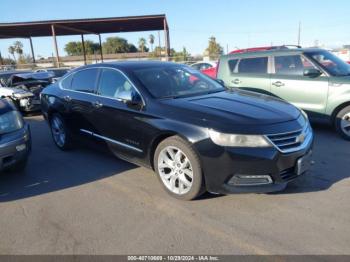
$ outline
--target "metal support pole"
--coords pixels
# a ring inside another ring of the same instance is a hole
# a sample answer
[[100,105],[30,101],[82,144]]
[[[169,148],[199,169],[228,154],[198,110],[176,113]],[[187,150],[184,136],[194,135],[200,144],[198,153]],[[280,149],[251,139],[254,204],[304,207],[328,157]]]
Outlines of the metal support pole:
[[98,37],[99,35],[99,41],[100,51],[101,61],[104,62],[103,54],[102,45],[101,36],[99,33]]
[[1,50],[0,53],[0,65],[3,65],[4,64],[3,59],[1,54]]
[[84,36],[82,33],[81,37],[82,43],[83,52],[84,60],[84,65],[88,64],[87,63],[86,58],[86,53],[84,40]]
[[161,59],[161,42],[160,35],[160,31],[158,31],[158,40],[159,54],[159,59]]
[[166,59],[168,62],[170,54],[169,35],[167,23],[165,18],[164,20],[164,35],[165,47],[165,51]]
[[33,64],[35,64],[36,63],[34,51],[33,46],[32,39],[33,38],[29,37],[30,44],[32,57]]
[[56,57],[57,67],[60,67],[60,61],[58,49],[56,35],[55,30],[55,26],[52,24],[51,26],[53,39],[54,41],[54,46]]

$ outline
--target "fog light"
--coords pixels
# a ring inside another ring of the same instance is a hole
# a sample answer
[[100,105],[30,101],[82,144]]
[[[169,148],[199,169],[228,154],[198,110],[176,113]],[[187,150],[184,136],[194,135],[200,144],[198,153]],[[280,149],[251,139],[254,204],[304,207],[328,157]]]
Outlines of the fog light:
[[228,184],[232,185],[241,186],[247,186],[264,185],[273,183],[271,176],[267,175],[235,175],[229,180]]
[[26,144],[22,144],[17,146],[16,145],[16,150],[19,152],[25,150],[26,148]]

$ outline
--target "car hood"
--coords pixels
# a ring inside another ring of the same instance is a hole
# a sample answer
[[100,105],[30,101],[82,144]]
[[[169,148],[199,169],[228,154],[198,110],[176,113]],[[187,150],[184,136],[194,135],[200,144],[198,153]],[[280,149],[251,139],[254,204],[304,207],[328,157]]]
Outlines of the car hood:
[[30,92],[19,88],[9,87],[0,87],[0,95],[3,97],[7,97],[14,96],[22,98],[23,97],[29,97],[33,96],[33,93]]
[[[244,126],[248,125],[252,126],[271,125],[298,119],[301,111],[294,106],[280,99],[265,95],[246,91],[237,90],[231,91],[226,91],[200,96],[185,98],[181,98],[168,100],[164,100],[165,103],[172,107],[174,115],[180,113],[183,119],[191,119],[190,121],[218,122],[228,125],[234,124]],[[183,111],[182,113],[178,111]]]

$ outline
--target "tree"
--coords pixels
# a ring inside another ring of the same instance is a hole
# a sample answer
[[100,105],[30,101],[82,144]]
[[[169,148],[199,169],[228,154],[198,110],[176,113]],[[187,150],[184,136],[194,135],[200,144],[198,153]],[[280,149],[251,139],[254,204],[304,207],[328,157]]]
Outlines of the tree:
[[20,56],[24,55],[23,54],[23,44],[19,41],[14,42],[14,45],[13,45],[15,49],[15,52]]
[[[82,42],[78,41],[78,42],[73,41],[66,44],[64,49],[69,56],[76,56],[83,55],[83,49]],[[99,44],[94,42],[90,40],[85,40],[87,41],[84,41],[85,50],[86,54],[91,55],[96,53],[98,54],[100,53],[100,49]]]
[[13,57],[13,60],[16,61],[15,53],[16,51],[14,46],[9,46],[8,51]]
[[223,55],[223,49],[220,44],[216,42],[216,38],[213,36],[209,38],[209,41],[207,49],[205,50],[207,54],[210,58],[211,59],[217,59],[222,53]]
[[139,45],[139,49],[142,53],[143,52],[145,51],[146,39],[145,38],[140,38],[138,43]]
[[153,53],[153,45],[155,40],[155,36],[152,34],[150,34],[149,37],[149,42],[151,46],[151,50]]
[[137,52],[137,48],[132,44],[128,43],[128,42],[126,39],[118,37],[110,37],[106,39],[106,40],[103,44],[103,48],[104,52],[108,54],[121,53]]

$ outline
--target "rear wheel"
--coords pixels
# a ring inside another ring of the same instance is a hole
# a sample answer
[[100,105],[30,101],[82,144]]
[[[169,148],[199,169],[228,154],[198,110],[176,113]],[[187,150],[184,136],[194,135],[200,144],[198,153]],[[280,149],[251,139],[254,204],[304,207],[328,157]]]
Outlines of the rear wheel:
[[166,191],[172,196],[178,199],[185,200],[191,200],[199,196],[205,192],[204,181],[203,179],[201,165],[197,154],[189,143],[177,136],[173,136],[162,141],[158,146],[155,152],[154,159],[154,164],[158,177]]
[[68,150],[72,148],[73,146],[73,141],[70,132],[65,123],[62,117],[58,114],[54,114],[50,119],[50,124],[52,136],[55,144],[59,149],[64,150]]
[[338,112],[338,113],[335,120],[335,126],[337,131],[344,139],[349,140],[350,140],[350,106],[347,106]]

